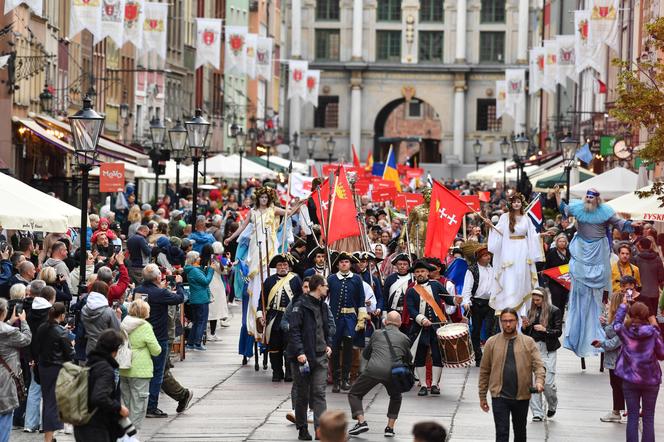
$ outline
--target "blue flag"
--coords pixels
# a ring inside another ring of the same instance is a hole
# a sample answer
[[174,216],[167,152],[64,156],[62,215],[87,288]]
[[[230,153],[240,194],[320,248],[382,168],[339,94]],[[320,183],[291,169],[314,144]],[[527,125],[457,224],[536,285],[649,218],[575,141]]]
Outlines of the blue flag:
[[577,152],[575,156],[577,159],[587,164],[588,164],[592,161],[593,157],[593,155],[591,151],[588,143],[585,143]]

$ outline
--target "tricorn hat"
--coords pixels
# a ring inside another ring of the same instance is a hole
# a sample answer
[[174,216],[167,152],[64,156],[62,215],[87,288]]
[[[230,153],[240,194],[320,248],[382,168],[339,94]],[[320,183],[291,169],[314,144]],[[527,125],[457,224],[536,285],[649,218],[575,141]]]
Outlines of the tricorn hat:
[[341,251],[337,253],[333,259],[333,263],[332,264],[333,266],[338,264],[340,260],[348,260],[352,263],[358,263],[359,261],[356,257],[349,253],[344,251]]
[[318,254],[327,254],[325,247],[320,246],[316,246],[308,255],[308,257],[313,259]]
[[409,255],[406,253],[399,253],[392,259],[391,263],[392,265],[396,265],[398,261],[406,261],[410,264],[413,261],[417,259],[416,256],[412,255],[409,259]]
[[376,258],[375,254],[371,252],[367,251],[357,251],[353,253],[353,256],[359,260],[359,261],[366,260],[375,260]]
[[276,268],[276,264],[284,262],[288,263],[291,267],[299,261],[291,254],[289,253],[281,253],[283,254],[278,254],[276,255],[270,260],[269,265],[270,268]]
[[426,261],[422,260],[417,260],[410,269],[411,270],[408,271],[413,272],[418,269],[425,269],[429,271],[431,271],[435,270],[434,267],[427,263]]

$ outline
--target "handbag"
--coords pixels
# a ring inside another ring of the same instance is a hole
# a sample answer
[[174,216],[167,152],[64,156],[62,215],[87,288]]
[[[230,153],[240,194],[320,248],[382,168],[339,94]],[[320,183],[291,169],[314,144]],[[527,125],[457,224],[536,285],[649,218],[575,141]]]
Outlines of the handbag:
[[[391,380],[394,386],[399,392],[404,393],[411,390],[415,383],[413,369],[411,365],[402,361],[394,363],[391,368]],[[387,331],[385,329],[383,333],[387,341],[389,348],[392,360],[396,362],[397,357]]]
[[27,391],[23,379],[21,371],[18,374],[13,371],[2,357],[0,355],[0,364],[6,368],[9,372],[11,377],[13,380],[16,387],[19,403],[27,400]]
[[117,354],[115,358],[118,363],[120,369],[130,369],[132,365],[132,351],[128,336],[124,328],[122,331],[124,339],[122,344],[119,348]]

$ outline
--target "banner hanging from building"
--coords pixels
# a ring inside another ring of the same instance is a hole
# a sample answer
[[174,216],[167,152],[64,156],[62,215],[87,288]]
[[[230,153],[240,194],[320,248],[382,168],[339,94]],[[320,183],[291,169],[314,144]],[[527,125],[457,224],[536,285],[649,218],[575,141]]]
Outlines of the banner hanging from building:
[[69,38],[73,38],[80,32],[86,29],[92,33],[94,37],[98,37],[101,33],[101,0],[71,0],[70,23],[70,29]]
[[306,74],[306,95],[305,102],[310,102],[314,107],[318,107],[319,82],[320,82],[320,70],[308,70]]
[[598,46],[605,44],[617,52],[619,51],[619,23],[618,19],[619,13],[619,0],[590,0],[590,22],[589,20],[590,29],[589,36],[591,45]]
[[544,49],[542,46],[533,48],[529,52],[529,92],[531,95],[535,94],[541,90],[544,72],[544,62],[545,54]]
[[597,45],[593,44],[593,39],[591,38],[590,17],[590,11],[586,10],[578,10],[574,12],[575,48],[575,70],[578,75],[587,68],[591,68],[600,73],[600,78],[605,78],[606,70],[605,64],[606,50],[602,44]]
[[258,35],[252,33],[248,33],[246,37],[245,51],[246,63],[246,74],[252,79],[256,79],[256,50]]
[[288,94],[288,99],[295,97],[300,97],[304,100],[307,100],[306,79],[306,75],[308,68],[308,62],[299,60],[289,60],[289,71]]
[[557,82],[565,87],[567,78],[571,79],[573,82],[578,83],[578,77],[575,68],[575,40],[574,35],[557,35],[556,39],[558,47],[557,66]]
[[124,191],[125,179],[125,163],[100,163],[99,184],[99,192],[120,192]]
[[558,45],[556,40],[546,40],[542,42],[545,54],[543,78],[542,83],[542,88],[543,90],[554,94],[556,90],[557,70],[557,65]]
[[525,106],[525,69],[508,69],[505,71],[506,93],[505,112],[515,118],[517,114],[517,108],[520,106]]
[[152,52],[158,55],[162,60],[166,61],[167,45],[168,3],[145,2],[144,7],[143,30],[143,53],[147,53]]
[[35,15],[39,16],[43,16],[42,8],[43,4],[43,0],[5,0],[5,4],[4,13],[5,15],[12,10],[21,4],[24,4],[31,8]]
[[99,36],[95,36],[95,42],[98,42],[107,37],[111,38],[118,47],[121,48],[123,44],[123,25],[125,0],[102,0],[101,23],[101,32]]
[[197,34],[196,47],[196,54],[195,69],[208,63],[216,69],[220,69],[221,63],[222,19],[206,18],[196,18],[196,30]]
[[497,80],[496,83],[496,118],[501,118],[506,112],[506,80]]
[[258,36],[257,40],[256,49],[256,75],[269,82],[272,80],[272,57],[273,39],[271,38]]
[[123,43],[132,43],[138,52],[142,51],[143,31],[143,25],[144,4],[143,0],[125,0],[123,23]]
[[248,31],[246,26],[226,26],[225,62],[225,72],[231,74],[242,75],[246,73],[246,40]]

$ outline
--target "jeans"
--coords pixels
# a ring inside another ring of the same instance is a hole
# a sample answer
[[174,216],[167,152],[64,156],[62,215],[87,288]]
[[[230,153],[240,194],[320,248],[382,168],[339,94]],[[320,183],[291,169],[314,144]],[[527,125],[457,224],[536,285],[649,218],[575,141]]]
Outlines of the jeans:
[[657,397],[659,389],[659,385],[644,385],[634,384],[623,380],[623,390],[626,402],[628,415],[628,419],[626,431],[626,442],[639,442],[638,427],[640,408],[642,413],[642,442],[655,442],[654,423],[654,416]]
[[168,350],[169,345],[167,340],[164,341],[158,341],[161,348],[161,352],[158,356],[152,357],[153,365],[153,376],[151,380],[150,379],[148,406],[148,410],[155,410],[158,406],[159,395],[163,378],[164,371],[167,360]]
[[208,320],[209,308],[209,304],[191,304],[191,311],[193,324],[189,335],[187,344],[191,346],[201,346],[203,336],[205,332]]
[[510,438],[510,414],[512,418],[512,424],[514,432],[514,442],[526,442],[527,438],[526,425],[528,412],[529,400],[523,400],[507,399],[499,397],[492,399],[492,404],[496,435],[496,442],[509,442]]
[[8,412],[0,415],[0,442],[8,442],[12,431],[12,426],[13,410]]
[[297,391],[295,407],[296,425],[298,429],[307,427],[307,417],[308,409],[311,408],[314,413],[314,427],[318,428],[320,416],[326,411],[326,402],[325,393],[328,368],[327,357],[324,355],[316,357],[316,361],[309,361],[310,369],[310,373],[304,376],[300,372],[300,365],[297,361],[291,362],[291,370]]
[[348,394],[348,399],[351,409],[352,418],[356,419],[358,415],[364,415],[362,400],[364,396],[372,390],[374,386],[381,384],[385,387],[390,398],[388,407],[387,416],[390,419],[397,419],[400,409],[402,401],[402,394],[396,389],[391,381],[381,380],[361,374],[352,386]]
[[[547,401],[549,411],[556,411],[558,402],[557,395],[557,388],[555,384],[555,378],[557,354],[556,351],[550,352],[547,350],[545,341],[536,342],[546,370],[546,375],[543,393]],[[542,394],[536,393],[531,396],[530,403],[530,407],[534,417],[544,417],[544,411],[542,403]]]
[[35,380],[33,370],[31,370],[31,381],[28,393],[28,397],[26,407],[25,428],[33,430],[39,430],[41,421],[41,401],[42,397],[41,392],[41,386]]

